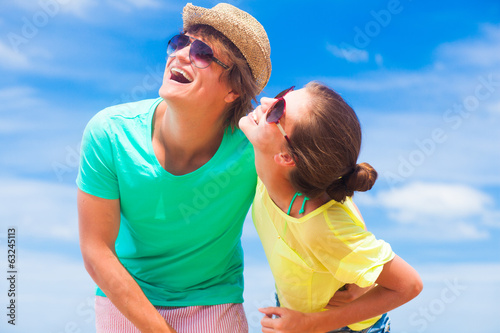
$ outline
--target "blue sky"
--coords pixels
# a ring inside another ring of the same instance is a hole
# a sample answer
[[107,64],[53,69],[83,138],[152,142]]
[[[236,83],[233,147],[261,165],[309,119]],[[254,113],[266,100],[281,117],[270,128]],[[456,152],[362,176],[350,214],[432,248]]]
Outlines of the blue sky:
[[[264,25],[271,41],[273,70],[269,84],[261,95],[269,97],[292,85],[301,86],[311,80],[322,80],[340,93],[356,110],[363,126],[364,139],[360,161],[370,162],[380,173],[374,190],[354,196],[371,230],[418,270],[424,281],[424,290],[418,298],[391,313],[395,332],[469,332],[479,328],[483,332],[496,332],[500,305],[500,87],[500,3],[496,1],[314,1],[281,1],[243,0],[230,2],[255,16]],[[154,0],[23,0],[0,2],[0,265],[6,273],[7,227],[17,228],[17,326],[8,325],[5,313],[0,316],[1,332],[93,332],[93,283],[84,270],[78,246],[75,185],[81,135],[88,120],[101,109],[113,104],[156,97],[163,71],[167,40],[182,27],[181,13],[184,3]],[[245,305],[251,332],[259,332],[260,315],[255,308],[273,304],[273,281],[253,226],[247,218],[243,238],[246,282]],[[6,314],[8,284],[5,278],[0,278],[0,306]],[[197,1],[193,4],[211,8],[216,1]]]

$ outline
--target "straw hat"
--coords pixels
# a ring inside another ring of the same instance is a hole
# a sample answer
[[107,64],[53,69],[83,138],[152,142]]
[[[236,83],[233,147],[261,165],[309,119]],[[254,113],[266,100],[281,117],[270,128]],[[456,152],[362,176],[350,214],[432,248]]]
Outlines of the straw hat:
[[253,17],[247,13],[227,3],[220,3],[210,9],[195,6],[189,3],[183,8],[183,25],[184,29],[197,24],[202,24],[211,26],[220,32],[233,42],[243,55],[247,61],[258,86],[262,89],[266,86],[271,74],[270,45],[267,35],[262,25]]

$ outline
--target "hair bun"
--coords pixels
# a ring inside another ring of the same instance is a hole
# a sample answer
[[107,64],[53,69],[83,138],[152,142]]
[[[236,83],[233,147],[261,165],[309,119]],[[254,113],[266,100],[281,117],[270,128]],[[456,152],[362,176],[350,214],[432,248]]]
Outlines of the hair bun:
[[347,191],[350,192],[358,191],[362,192],[370,190],[374,185],[378,175],[377,171],[368,163],[355,164],[357,165],[353,169],[352,173],[343,177],[346,187]]
[[362,192],[370,190],[373,186],[377,178],[377,172],[369,163],[362,163],[361,164],[357,164],[329,185],[326,190],[327,194],[335,201],[342,202],[348,197],[352,196],[357,191]]

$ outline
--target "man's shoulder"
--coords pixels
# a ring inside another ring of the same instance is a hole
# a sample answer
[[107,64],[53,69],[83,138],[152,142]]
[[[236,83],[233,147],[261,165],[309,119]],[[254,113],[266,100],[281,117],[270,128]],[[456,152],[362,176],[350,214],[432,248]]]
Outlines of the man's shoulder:
[[119,104],[108,107],[100,111],[97,115],[101,117],[108,117],[106,118],[117,117],[132,118],[141,115],[149,113],[152,106],[159,103],[161,99],[157,98],[158,99],[147,99],[139,101],[132,102]]
[[111,106],[101,110],[92,117],[87,126],[87,129],[95,130],[100,129],[105,130],[116,125],[120,127],[124,125],[123,122],[132,119],[145,118],[149,113],[154,105],[159,103],[161,99],[148,99],[140,101],[120,104]]

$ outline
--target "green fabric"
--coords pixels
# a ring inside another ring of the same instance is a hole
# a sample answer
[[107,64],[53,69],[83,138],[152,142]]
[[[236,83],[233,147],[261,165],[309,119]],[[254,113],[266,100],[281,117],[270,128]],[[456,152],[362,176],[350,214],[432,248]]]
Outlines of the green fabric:
[[[182,306],[205,305],[243,302],[243,256],[240,240],[243,222],[253,199],[257,178],[255,170],[253,149],[241,131],[228,129],[225,133],[219,149],[210,161],[192,173],[176,177],[162,168],[154,153],[151,141],[153,113],[161,100],[148,100],[111,107],[100,112],[90,121],[85,130],[82,142],[81,161],[77,184],[82,191],[107,199],[120,199],[122,217],[116,245],[116,252],[121,262],[135,279],[151,302],[157,306]],[[97,295],[105,296],[98,287]]]

